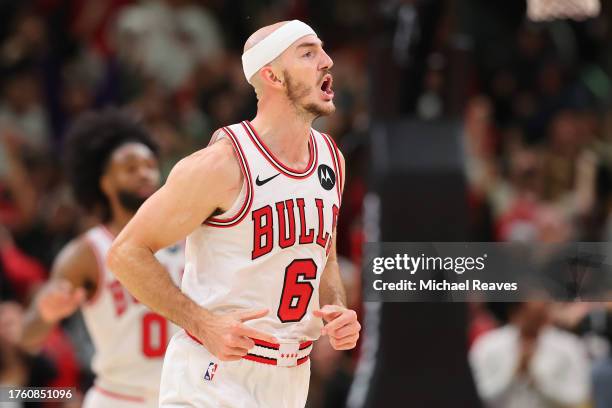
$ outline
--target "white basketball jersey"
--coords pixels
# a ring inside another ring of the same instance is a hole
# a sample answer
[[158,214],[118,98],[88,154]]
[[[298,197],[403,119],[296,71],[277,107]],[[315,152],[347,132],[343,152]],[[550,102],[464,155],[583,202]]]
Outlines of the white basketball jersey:
[[[139,389],[151,393],[158,391],[164,354],[169,340],[179,328],[140,303],[124,288],[104,263],[113,240],[113,235],[101,224],[89,230],[85,237],[95,254],[98,261],[99,277],[96,295],[81,308],[87,328],[95,348],[95,352],[92,363],[92,368],[99,380],[116,385]],[[159,251],[154,255],[168,270],[174,282],[179,285],[184,266],[184,247],[182,243]]]
[[239,198],[227,212],[207,220],[187,238],[185,271],[182,283],[182,291],[200,305],[214,312],[268,308],[268,316],[246,323],[251,326],[274,335],[280,340],[313,340],[319,337],[322,321],[311,314],[319,305],[319,283],[326,264],[340,205],[342,178],[338,151],[330,137],[312,129],[309,142],[310,161],[305,171],[297,171],[282,164],[265,146],[248,121],[225,127],[217,138],[226,137],[232,142],[245,179]]

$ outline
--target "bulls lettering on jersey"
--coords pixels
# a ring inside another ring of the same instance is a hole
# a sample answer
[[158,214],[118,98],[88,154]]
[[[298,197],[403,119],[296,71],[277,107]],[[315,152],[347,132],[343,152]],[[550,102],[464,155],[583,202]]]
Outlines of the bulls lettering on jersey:
[[[287,248],[297,244],[301,245],[314,243],[326,249],[326,256],[331,248],[331,236],[337,220],[339,209],[336,203],[332,205],[333,222],[325,226],[325,203],[323,199],[318,198],[309,204],[316,207],[318,217],[317,232],[306,223],[306,203],[304,198],[295,198],[275,203],[274,210],[269,204],[252,212],[254,235],[252,254],[252,260],[272,252],[274,242],[278,242],[279,248]],[[296,238],[296,228],[299,228],[299,238]],[[299,209],[297,218],[295,208]],[[275,240],[274,234],[278,235]]]
[[304,170],[295,170],[281,163],[266,147],[248,121],[224,127],[219,137],[228,138],[233,145],[245,180],[242,190],[233,206],[225,213],[207,220],[186,239],[186,268],[182,283],[182,291],[203,307],[215,312],[227,312],[232,310],[265,308],[271,311],[268,315],[249,324],[280,339],[293,340],[318,339],[322,325],[321,319],[313,317],[311,311],[319,307],[319,282],[327,261],[340,208],[342,177],[338,150],[330,137],[312,129],[309,141],[309,162]]
[[[97,377],[97,381],[132,387],[157,392],[160,380],[163,358],[169,339],[179,328],[137,301],[121,284],[107,267],[104,262],[114,237],[104,226],[100,225],[89,230],[85,237],[95,254],[98,261],[99,278],[97,291],[93,298],[84,305],[82,311],[87,328],[95,348],[92,368]],[[174,281],[178,286],[184,267],[184,245],[180,244],[172,247],[164,248],[156,253],[157,258],[166,268]]]

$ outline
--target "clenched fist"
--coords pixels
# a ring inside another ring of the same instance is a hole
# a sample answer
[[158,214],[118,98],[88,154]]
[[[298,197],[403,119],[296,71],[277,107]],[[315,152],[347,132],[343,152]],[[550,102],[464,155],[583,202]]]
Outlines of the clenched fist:
[[260,318],[268,314],[268,309],[254,310],[236,312],[225,314],[220,314],[208,313],[199,325],[195,333],[192,333],[207,349],[211,353],[222,361],[231,361],[240,360],[255,345],[252,339],[256,339],[272,343],[278,343],[278,340],[273,336],[254,329],[244,324],[244,322]]
[[37,309],[42,319],[49,324],[54,324],[74,313],[86,299],[86,293],[85,289],[81,287],[75,289],[69,281],[62,279],[63,280],[51,281],[41,290],[37,297]]
[[322,335],[328,335],[330,343],[335,350],[348,350],[355,347],[358,339],[361,326],[357,320],[357,316],[356,312],[341,306],[333,305],[326,305],[320,309],[313,311],[314,316],[321,318],[327,323],[322,330]]

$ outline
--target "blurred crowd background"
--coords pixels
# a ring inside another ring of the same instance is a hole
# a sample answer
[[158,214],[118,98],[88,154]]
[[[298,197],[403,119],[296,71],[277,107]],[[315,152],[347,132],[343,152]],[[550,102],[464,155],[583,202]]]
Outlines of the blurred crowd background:
[[[21,353],[17,343],[23,311],[45,279],[61,246],[96,222],[75,205],[63,173],[62,141],[69,126],[81,113],[110,106],[124,107],[145,123],[160,145],[163,175],[184,155],[206,146],[214,129],[255,116],[256,98],[243,76],[240,57],[244,40],[257,28],[281,20],[299,18],[314,26],[333,60],[336,115],[320,119],[315,126],[335,137],[345,155],[348,175],[338,231],[338,250],[351,308],[360,309],[359,267],[363,240],[362,203],[368,188],[367,157],[372,141],[368,132],[373,117],[410,117],[420,121],[457,120],[461,123],[469,222],[472,241],[506,241],[551,242],[612,241],[612,10],[604,3],[601,16],[581,22],[531,23],[525,17],[525,2],[493,2],[485,0],[390,0],[386,1],[246,0],[34,0],[0,2],[0,384],[75,386],[84,392],[91,383],[91,346],[79,317],[68,319],[49,339],[41,355]],[[605,406],[612,383],[612,361],[607,358],[612,332],[606,304],[470,305],[470,326],[465,330],[471,344],[512,325],[536,338],[552,325],[575,339],[575,352],[586,356],[575,381],[582,381],[588,396],[567,406]],[[343,354],[332,351],[326,342],[319,342],[314,353],[309,407],[344,406],[359,352]],[[388,41],[394,74],[381,79],[370,76],[378,41]],[[524,340],[516,353],[526,366],[538,352],[533,339]],[[486,386],[476,385],[485,400],[489,397]]]

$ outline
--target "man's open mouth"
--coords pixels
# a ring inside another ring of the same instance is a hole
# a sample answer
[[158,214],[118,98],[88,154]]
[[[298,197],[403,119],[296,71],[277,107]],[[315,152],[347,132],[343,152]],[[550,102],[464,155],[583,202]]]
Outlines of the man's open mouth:
[[327,74],[324,78],[320,89],[329,99],[333,98],[334,94],[333,90],[332,89],[333,79],[331,75]]

